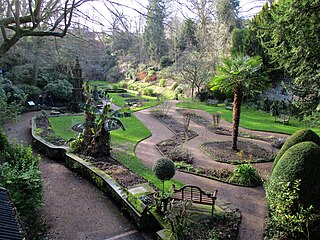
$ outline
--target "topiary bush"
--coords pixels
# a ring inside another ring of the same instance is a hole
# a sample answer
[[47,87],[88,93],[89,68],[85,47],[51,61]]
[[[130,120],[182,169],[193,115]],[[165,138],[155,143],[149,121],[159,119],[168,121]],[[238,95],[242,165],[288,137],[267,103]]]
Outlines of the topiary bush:
[[168,158],[162,158],[158,159],[153,168],[153,172],[155,173],[156,177],[162,181],[163,185],[163,194],[164,192],[164,181],[166,180],[170,180],[175,174],[175,166],[173,162],[173,161]]
[[313,131],[309,129],[301,129],[289,137],[284,144],[278,153],[276,157],[272,166],[272,172],[273,170],[277,164],[278,161],[289,148],[298,143],[307,141],[311,141],[320,146],[320,137]]
[[303,205],[307,207],[311,205],[315,206],[316,208],[320,210],[320,174],[319,176],[320,168],[320,148],[315,142],[308,141],[296,144],[287,150],[278,161],[271,174],[269,180],[270,183],[281,181],[288,182],[292,182],[298,179],[301,179],[300,192],[300,200]]

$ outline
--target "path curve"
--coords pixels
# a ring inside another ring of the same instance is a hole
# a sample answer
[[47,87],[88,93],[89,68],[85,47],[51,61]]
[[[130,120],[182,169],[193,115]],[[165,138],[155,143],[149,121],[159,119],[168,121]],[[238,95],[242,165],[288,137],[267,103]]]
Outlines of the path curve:
[[[42,155],[41,158],[40,166],[44,183],[44,204],[41,211],[42,217],[48,229],[48,239],[80,240],[83,239],[106,239],[110,238],[117,239],[133,239],[144,239],[136,230],[132,223],[125,217],[110,199],[99,190],[86,180],[80,177],[61,164],[55,162]],[[16,139],[21,140],[26,144],[30,145],[32,140],[30,132],[30,120],[38,112],[30,112],[22,115],[18,122],[4,126],[10,140]]]
[[[267,205],[264,191],[262,187],[253,188],[239,187],[228,184],[181,172],[177,172],[174,178],[187,184],[191,184],[199,186],[208,191],[219,190],[218,197],[224,200],[222,201],[217,201],[218,206],[231,204],[239,208],[242,214],[242,219],[239,230],[238,239],[243,240],[258,240],[263,239],[264,226],[267,213]],[[152,136],[139,143],[136,147],[136,155],[147,167],[151,168],[159,157],[163,157],[155,147],[155,144],[163,140],[170,138],[173,134],[167,127],[150,115],[151,108],[133,113],[151,132]],[[200,135],[190,140],[184,145],[190,152],[197,161],[194,162],[200,166],[207,166],[219,168],[226,167],[224,168],[234,169],[233,165],[223,163],[215,162],[199,149],[198,146],[205,141],[220,141],[231,140],[230,136],[219,135],[208,131],[203,127],[191,121],[189,128]],[[182,116],[176,110],[176,105],[177,101],[170,101],[171,105],[169,115],[178,121],[182,123]],[[247,139],[267,148],[271,148],[269,143],[263,141]],[[262,164],[264,170],[269,171],[272,163]]]

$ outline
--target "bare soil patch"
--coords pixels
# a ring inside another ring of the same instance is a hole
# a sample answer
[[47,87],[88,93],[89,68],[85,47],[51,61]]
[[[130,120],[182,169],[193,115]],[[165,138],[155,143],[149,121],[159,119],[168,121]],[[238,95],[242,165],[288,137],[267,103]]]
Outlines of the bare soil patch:
[[[232,136],[232,131],[223,127],[219,126],[213,126],[211,122],[204,118],[194,113],[191,116],[192,121],[200,125],[204,126],[210,131],[216,134],[223,135]],[[245,138],[249,138],[266,141],[268,142],[272,142],[276,139],[275,138],[271,136],[269,137],[260,136],[255,134],[250,134],[243,132],[239,131],[239,136]],[[188,111],[187,109],[177,109],[178,112],[182,114]]]
[[265,162],[272,161],[273,159],[272,153],[265,149],[251,142],[247,141],[238,141],[238,147],[239,151],[232,150],[232,141],[224,141],[220,142],[208,142],[201,145],[200,148],[204,151],[215,160],[222,162],[236,164],[241,164],[245,160],[249,160],[252,162],[250,163]]

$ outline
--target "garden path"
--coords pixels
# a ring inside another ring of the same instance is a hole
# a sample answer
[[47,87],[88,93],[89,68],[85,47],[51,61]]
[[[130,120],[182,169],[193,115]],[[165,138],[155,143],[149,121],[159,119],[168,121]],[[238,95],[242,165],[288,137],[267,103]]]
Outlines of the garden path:
[[[242,214],[242,219],[239,232],[238,239],[251,240],[256,240],[263,239],[264,225],[267,212],[267,205],[264,191],[262,187],[251,188],[243,187],[239,187],[228,184],[181,172],[177,172],[174,178],[185,183],[199,186],[208,191],[219,190],[218,197],[223,201],[217,201],[218,206],[231,204],[239,208]],[[135,115],[152,132],[152,136],[139,143],[136,148],[136,155],[145,165],[151,168],[158,158],[162,157],[158,150],[153,146],[157,143],[173,136],[173,133],[166,127],[150,115],[152,108],[136,112]],[[183,145],[189,149],[195,160],[195,164],[199,166],[209,166],[212,168],[227,168],[233,170],[235,166],[223,163],[215,162],[197,147],[205,141],[222,141],[231,140],[230,136],[219,135],[206,130],[206,128],[191,121],[190,129],[200,134]],[[169,115],[181,123],[183,118],[181,114],[176,111],[176,105],[177,101],[170,101],[170,106]],[[255,165],[265,177],[269,173],[272,163],[261,163]],[[246,139],[266,148],[272,151],[270,143],[260,140]],[[207,119],[211,119],[211,115],[199,110],[195,110]],[[227,128],[232,128],[231,124],[224,121],[220,123]],[[270,133],[259,132],[260,135],[270,135]],[[250,131],[242,128],[241,131],[247,132]]]
[[[135,228],[131,222],[127,219],[110,199],[90,183],[68,169],[63,165],[55,162],[42,155],[41,158],[40,166],[44,183],[44,205],[41,211],[41,214],[48,231],[48,239],[62,239],[66,240],[81,239],[111,239],[134,240],[140,240],[144,238]],[[32,140],[30,132],[30,119],[39,112],[30,112],[22,115],[18,122],[7,125],[5,128],[10,140],[17,139],[22,141],[26,144],[30,145]]]

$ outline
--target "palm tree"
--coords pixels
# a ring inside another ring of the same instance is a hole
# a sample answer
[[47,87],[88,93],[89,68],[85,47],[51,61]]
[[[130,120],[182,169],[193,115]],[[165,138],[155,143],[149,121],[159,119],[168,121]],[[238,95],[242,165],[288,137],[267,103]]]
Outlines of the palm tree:
[[233,107],[233,114],[232,149],[237,151],[238,130],[239,132],[240,115],[242,99],[244,95],[253,95],[261,92],[262,89],[266,87],[266,80],[259,71],[262,65],[262,60],[260,56],[251,57],[243,55],[239,55],[232,57],[226,58],[220,66],[216,69],[216,75],[212,81],[209,85],[211,90],[220,90],[221,92],[230,93],[232,92],[234,96]]

